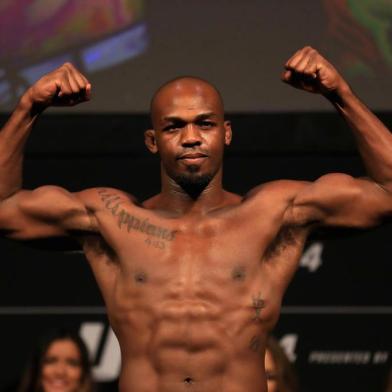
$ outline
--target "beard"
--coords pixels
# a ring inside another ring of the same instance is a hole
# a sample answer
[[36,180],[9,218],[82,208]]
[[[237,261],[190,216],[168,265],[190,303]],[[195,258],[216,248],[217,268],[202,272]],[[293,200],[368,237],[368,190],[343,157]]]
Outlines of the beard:
[[198,197],[209,184],[214,176],[214,173],[198,173],[200,167],[195,165],[191,165],[186,169],[188,169],[187,173],[174,174],[172,178],[186,193],[194,199]]

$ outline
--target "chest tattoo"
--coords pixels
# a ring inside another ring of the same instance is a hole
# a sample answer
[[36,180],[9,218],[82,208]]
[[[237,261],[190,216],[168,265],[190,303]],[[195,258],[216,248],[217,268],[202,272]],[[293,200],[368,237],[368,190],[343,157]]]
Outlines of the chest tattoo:
[[252,296],[252,306],[254,309],[255,313],[253,319],[255,321],[256,321],[260,319],[261,310],[265,307],[265,301],[262,299],[261,294],[262,293],[258,293],[257,295]]
[[129,233],[132,231],[138,231],[165,241],[172,241],[175,237],[176,231],[156,225],[150,222],[148,218],[144,219],[136,217],[125,210],[122,206],[125,202],[121,197],[104,189],[98,191],[99,196],[105,207],[112,215],[116,219],[118,227],[125,230]]

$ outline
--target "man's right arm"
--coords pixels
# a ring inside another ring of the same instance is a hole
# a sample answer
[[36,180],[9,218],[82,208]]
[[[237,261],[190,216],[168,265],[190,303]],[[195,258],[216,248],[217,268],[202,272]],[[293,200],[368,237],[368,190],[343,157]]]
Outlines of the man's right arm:
[[41,113],[49,106],[71,106],[89,99],[91,86],[85,77],[70,64],[65,64],[59,68],[43,77],[27,90],[20,100],[15,110],[0,132],[0,231],[9,237],[23,239],[32,239],[63,235],[72,230],[89,230],[91,226],[91,220],[83,202],[83,194],[72,194],[60,187],[48,186],[42,187],[32,191],[22,190],[22,170],[25,144],[34,124]]

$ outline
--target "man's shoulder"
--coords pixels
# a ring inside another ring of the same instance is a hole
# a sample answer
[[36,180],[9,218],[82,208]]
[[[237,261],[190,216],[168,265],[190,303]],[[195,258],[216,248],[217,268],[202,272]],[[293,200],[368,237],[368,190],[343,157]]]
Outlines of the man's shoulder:
[[244,200],[251,199],[259,199],[257,198],[280,200],[292,200],[297,194],[300,191],[305,187],[310,184],[308,181],[295,180],[285,179],[280,179],[282,180],[277,180],[266,182],[255,187],[248,192],[245,196]]

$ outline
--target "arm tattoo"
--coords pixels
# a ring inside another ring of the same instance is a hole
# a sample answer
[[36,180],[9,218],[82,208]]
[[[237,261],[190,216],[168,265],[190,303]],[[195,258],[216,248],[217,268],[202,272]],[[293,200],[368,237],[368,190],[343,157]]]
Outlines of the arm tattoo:
[[125,228],[128,233],[132,230],[141,232],[154,237],[167,241],[172,241],[175,237],[176,231],[172,230],[150,223],[148,218],[146,219],[141,219],[129,213],[121,206],[125,201],[119,196],[104,189],[98,191],[100,198],[104,204],[105,208],[116,218],[118,227],[121,229]]

